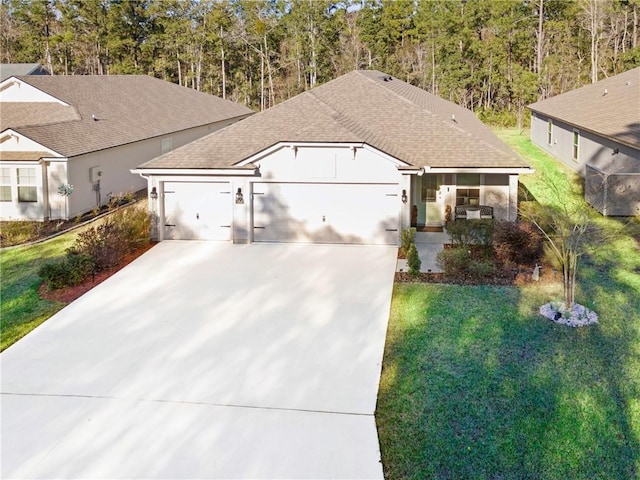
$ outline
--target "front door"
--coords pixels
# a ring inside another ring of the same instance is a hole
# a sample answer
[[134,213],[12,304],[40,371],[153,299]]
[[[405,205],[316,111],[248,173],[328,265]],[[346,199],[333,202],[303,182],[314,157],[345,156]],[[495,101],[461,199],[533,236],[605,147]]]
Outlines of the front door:
[[417,196],[416,203],[417,211],[416,226],[421,226],[434,225],[441,226],[443,222],[442,201],[442,193],[440,188],[442,184],[442,174],[425,174],[417,178]]

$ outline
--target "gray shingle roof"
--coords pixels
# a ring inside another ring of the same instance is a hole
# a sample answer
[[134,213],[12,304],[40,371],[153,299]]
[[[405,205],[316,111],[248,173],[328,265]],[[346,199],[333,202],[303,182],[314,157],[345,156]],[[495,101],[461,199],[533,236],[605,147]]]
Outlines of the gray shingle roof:
[[633,147],[640,149],[640,67],[557,96],[535,103],[529,106],[531,110],[564,122],[575,127],[593,132],[602,136]]
[[82,119],[73,106],[67,106],[57,103],[33,102],[2,102],[0,105],[0,132],[8,128],[15,128],[32,125],[44,125]]
[[[52,123],[50,118],[62,114],[62,109],[53,108],[50,114],[37,123],[23,126],[33,120],[32,111],[42,109],[42,104],[24,104],[24,117],[20,119],[13,110],[9,119],[5,122],[4,114],[5,104],[1,105],[0,119],[2,131],[10,127],[39,143],[67,157],[78,155],[172,133],[199,126],[248,115],[253,113],[250,109],[236,103],[144,75],[129,76],[33,76],[17,77],[23,81],[72,106],[77,117]],[[94,114],[99,121],[93,121]]]
[[279,142],[348,142],[365,143],[386,153],[409,165],[450,168],[527,168],[527,164],[495,136],[472,112],[399,80],[377,71],[354,71],[246,119],[146,163],[139,168],[219,168],[230,167]]
[[49,152],[29,151],[0,151],[0,161],[36,161],[42,158],[47,157],[51,157],[51,154]]

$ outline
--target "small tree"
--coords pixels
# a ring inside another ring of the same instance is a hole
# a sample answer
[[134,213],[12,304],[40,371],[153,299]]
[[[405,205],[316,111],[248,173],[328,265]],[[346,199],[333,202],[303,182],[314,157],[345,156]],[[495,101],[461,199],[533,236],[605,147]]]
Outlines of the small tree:
[[[522,203],[520,211],[522,216],[533,223],[542,234],[562,272],[563,278],[563,289],[565,304],[568,309],[572,309],[575,299],[576,281],[580,258],[589,251],[591,245],[597,230],[596,226],[584,201],[580,198],[557,195],[558,200],[551,205],[542,205],[532,202]],[[559,193],[554,184],[550,184],[550,190]]]
[[412,228],[403,228],[400,233],[400,237],[401,249],[402,255],[407,256],[410,247],[415,241],[416,232],[416,228],[410,227]]
[[411,244],[407,252],[407,257],[408,273],[414,277],[418,276],[420,272],[421,262],[417,249],[414,243]]

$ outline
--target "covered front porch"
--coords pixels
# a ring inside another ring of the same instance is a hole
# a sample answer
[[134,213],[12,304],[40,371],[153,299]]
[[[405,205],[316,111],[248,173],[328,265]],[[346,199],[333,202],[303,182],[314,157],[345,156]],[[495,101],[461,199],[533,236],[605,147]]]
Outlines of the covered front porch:
[[418,232],[442,232],[446,222],[467,218],[460,213],[469,210],[482,210],[483,216],[490,212],[492,219],[516,221],[517,210],[518,172],[468,170],[448,171],[441,169],[437,171],[434,169],[411,176],[408,202],[410,210],[410,226],[416,228]]

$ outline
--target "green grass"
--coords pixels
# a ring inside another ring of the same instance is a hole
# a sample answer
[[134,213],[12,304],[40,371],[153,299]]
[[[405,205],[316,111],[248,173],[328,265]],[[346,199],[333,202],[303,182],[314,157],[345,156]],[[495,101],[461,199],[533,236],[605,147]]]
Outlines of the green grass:
[[[632,236],[622,233],[586,258],[579,273],[577,300],[599,313],[600,324],[578,330],[555,324],[536,314],[540,304],[562,297],[561,284],[534,284],[524,287],[467,287],[429,284],[395,285],[376,415],[380,439],[385,478],[484,479],[628,479],[640,478],[640,251]],[[540,201],[552,201],[545,194],[544,176],[555,177],[557,181],[576,182],[576,178],[530,144],[526,137],[513,136],[507,141],[532,163],[538,173],[521,178],[528,190]],[[618,221],[594,217],[600,225],[623,229]]]
[[39,325],[65,305],[60,303],[44,300],[39,297],[38,290],[42,280],[38,275],[39,268],[45,262],[64,257],[65,249],[72,244],[76,234],[70,233],[40,244],[0,251],[0,333],[0,351],[5,349]]

